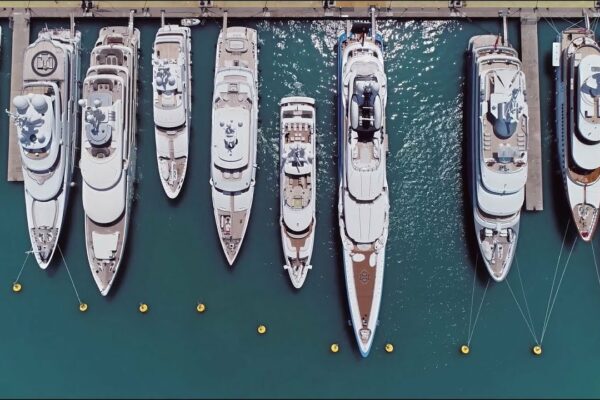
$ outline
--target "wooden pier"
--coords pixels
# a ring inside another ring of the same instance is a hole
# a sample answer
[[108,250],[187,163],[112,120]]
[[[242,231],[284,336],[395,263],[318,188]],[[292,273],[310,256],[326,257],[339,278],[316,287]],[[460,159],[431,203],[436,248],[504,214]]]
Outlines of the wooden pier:
[[539,211],[543,210],[543,193],[542,168],[540,107],[539,88],[539,78],[538,47],[537,24],[538,18],[534,15],[521,16],[521,57],[523,70],[526,76],[527,96],[527,101],[529,113],[528,158],[528,177],[525,189],[525,200],[526,210],[531,211]]
[[[31,16],[25,12],[16,12],[12,15],[13,31],[13,35],[11,66],[11,84],[10,99],[21,93],[22,89],[23,71],[23,55],[25,50],[29,44],[30,28],[29,22]],[[16,128],[14,124],[10,120],[8,133],[9,135],[8,158],[7,181],[23,181],[23,179]],[[10,107],[13,112],[15,111],[11,101]]]

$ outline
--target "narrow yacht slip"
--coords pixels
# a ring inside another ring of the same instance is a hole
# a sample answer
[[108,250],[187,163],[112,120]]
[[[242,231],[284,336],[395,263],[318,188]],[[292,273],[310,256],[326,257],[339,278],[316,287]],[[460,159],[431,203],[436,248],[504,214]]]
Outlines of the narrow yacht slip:
[[517,244],[521,211],[524,202],[525,184],[527,180],[528,110],[526,99],[526,81],[517,52],[501,36],[481,35],[470,38],[468,50],[469,68],[470,106],[466,108],[470,117],[468,140],[470,144],[470,182],[476,239],[488,271],[495,281],[503,281],[510,270]]
[[26,49],[23,61],[23,85],[22,92],[12,100],[16,113],[9,113],[17,128],[23,176],[28,230],[33,253],[40,267],[44,269],[50,264],[56,249],[66,213],[74,166],[78,123],[78,111],[75,103],[80,95],[79,83],[80,79],[80,46],[81,36],[78,31],[66,29],[45,29],[39,33],[37,40]]
[[254,191],[256,167],[258,106],[257,57],[257,33],[253,29],[241,27],[224,27],[219,35],[217,44],[212,111],[211,164],[211,177],[210,181],[215,220],[220,242],[229,264],[233,264],[238,254],[248,226]]
[[301,288],[306,278],[308,270],[312,269],[311,260],[314,242],[314,237],[316,222],[315,216],[316,186],[316,158],[315,103],[314,99],[306,97],[285,97],[280,102],[280,221],[282,244],[285,261],[284,269],[287,270],[292,284],[297,289]]
[[159,173],[163,188],[169,198],[176,198],[179,194],[184,182],[188,163],[189,137],[191,122],[191,78],[191,41],[190,28],[173,25],[165,25],[158,30],[154,44],[154,51],[152,56],[153,72],[153,109],[157,158]]
[[386,170],[388,143],[385,120],[387,96],[387,79],[384,66],[383,41],[373,18],[371,25],[364,23],[356,23],[338,38],[338,143],[339,194],[338,207],[339,226],[343,252],[344,267],[351,321],[361,355],[365,357],[369,355],[378,321],[382,293],[386,243],[388,235],[389,211],[389,197]]
[[129,223],[135,181],[137,89],[138,50],[140,34],[131,24],[127,27],[116,26],[102,28],[97,41],[91,53],[90,66],[83,84],[83,96],[79,103],[82,108],[83,123],[81,137],[81,152],[80,167],[83,179],[82,186],[83,205],[85,213],[85,236],[87,255],[92,274],[101,294],[105,296],[109,293],[123,258]]
[[598,224],[598,212],[600,206],[600,50],[593,31],[588,28],[571,28],[561,32],[555,47],[559,51],[555,58],[558,62],[556,66],[556,124],[560,164],[571,215],[581,238],[587,242],[591,241]]

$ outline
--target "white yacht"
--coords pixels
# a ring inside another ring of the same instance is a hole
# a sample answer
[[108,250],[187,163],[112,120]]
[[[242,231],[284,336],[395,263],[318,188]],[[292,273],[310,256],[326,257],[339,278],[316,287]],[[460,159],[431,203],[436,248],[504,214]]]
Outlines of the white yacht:
[[556,123],[560,163],[569,204],[573,218],[580,236],[585,241],[591,241],[598,224],[598,212],[600,206],[600,50],[593,31],[588,29],[574,28],[563,31],[558,37],[556,60]]
[[468,51],[469,63],[470,106],[465,109],[470,117],[468,137],[470,145],[471,187],[475,234],[485,264],[494,281],[502,281],[508,274],[517,244],[521,211],[524,200],[524,188],[527,180],[528,110],[526,99],[526,81],[517,52],[500,36],[482,35],[470,38]]
[[81,152],[80,167],[83,179],[82,186],[83,205],[85,213],[85,235],[88,260],[95,281],[102,295],[108,294],[123,258],[128,228],[135,179],[137,90],[138,49],[140,34],[130,23],[129,27],[106,27],[101,29],[99,37],[91,54],[90,66],[83,84],[83,96],[79,103],[82,108],[83,124],[81,138]]
[[163,188],[169,198],[176,198],[182,188],[187,168],[188,159],[189,137],[191,122],[191,39],[190,28],[173,25],[165,25],[158,30],[154,44],[154,51],[152,56],[153,68],[153,105],[157,159],[159,172]]
[[316,194],[316,158],[315,103],[314,99],[306,97],[285,97],[280,102],[280,221],[282,244],[285,261],[284,269],[288,271],[291,282],[296,289],[301,288],[306,278],[308,270],[312,269],[311,260],[314,242],[314,237],[316,222],[315,214]]
[[246,232],[252,204],[255,183],[257,143],[258,97],[257,66],[257,33],[253,29],[241,27],[224,27],[219,35],[217,44],[213,99],[211,153],[211,186],[215,220],[221,244],[230,265],[235,261]]
[[16,111],[10,114],[17,128],[23,175],[28,229],[33,252],[40,267],[45,269],[51,261],[57,246],[66,211],[74,166],[78,121],[78,111],[75,103],[80,95],[79,85],[80,75],[80,46],[81,36],[79,32],[66,29],[43,29],[39,34],[37,40],[26,49],[23,62],[23,88],[21,94],[14,97],[12,101]]
[[384,67],[383,50],[383,40],[373,20],[372,24],[356,23],[338,38],[338,90],[339,198],[338,202],[339,226],[343,251],[344,267],[351,320],[360,352],[364,358],[369,354],[378,320],[382,293],[386,243],[388,235],[389,211],[389,197],[386,173],[386,162],[388,146],[388,138],[386,133],[385,114],[387,98],[387,79]]

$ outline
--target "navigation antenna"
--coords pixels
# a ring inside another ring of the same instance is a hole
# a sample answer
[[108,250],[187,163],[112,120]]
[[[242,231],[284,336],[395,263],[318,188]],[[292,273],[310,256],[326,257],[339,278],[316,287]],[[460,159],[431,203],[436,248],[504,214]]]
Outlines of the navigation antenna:
[[590,25],[589,16],[586,11],[587,10],[582,10],[584,18],[586,30],[590,30]]
[[506,11],[502,10],[500,12],[501,17],[502,15],[503,23],[503,44],[504,46],[508,46],[508,38],[507,19],[507,15]]
[[74,38],[75,36],[75,24],[74,13],[70,13],[70,32],[71,38]]
[[128,31],[130,36],[133,35],[134,27],[133,22],[134,24],[134,16],[135,10],[131,9],[133,10],[130,10],[129,20],[128,27]]
[[374,38],[375,38],[377,30],[376,21],[376,8],[373,6],[370,7],[371,23],[371,37]]

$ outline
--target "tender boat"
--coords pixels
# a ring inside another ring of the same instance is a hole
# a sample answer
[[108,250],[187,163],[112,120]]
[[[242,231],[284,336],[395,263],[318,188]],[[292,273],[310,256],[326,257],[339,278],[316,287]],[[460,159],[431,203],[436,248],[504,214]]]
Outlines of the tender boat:
[[485,264],[494,281],[503,281],[510,270],[518,239],[521,210],[524,200],[524,191],[528,169],[528,109],[526,101],[526,81],[517,52],[499,35],[480,35],[471,38],[468,49],[470,94],[467,114],[470,118],[468,140],[470,144],[471,188],[475,235]]
[[83,124],[81,138],[81,152],[80,167],[83,179],[82,186],[83,205],[85,213],[85,234],[87,255],[92,274],[101,294],[105,296],[109,293],[123,258],[128,229],[135,179],[137,90],[138,49],[140,34],[130,23],[129,27],[114,26],[102,28],[91,54],[90,66],[83,84],[83,96],[79,103],[82,108]]
[[361,354],[364,358],[369,354],[378,322],[382,291],[389,217],[389,197],[386,173],[388,142],[385,125],[385,113],[387,97],[387,83],[383,55],[383,40],[373,20],[372,24],[356,23],[338,38],[338,96],[339,192],[338,211],[347,291],[352,325]]
[[185,27],[189,27],[198,25],[201,23],[200,19],[194,18],[183,18],[185,19],[181,19],[181,25]]
[[280,220],[282,244],[285,261],[284,269],[288,271],[291,282],[296,289],[301,288],[306,278],[308,270],[312,269],[311,260],[314,242],[314,237],[316,222],[315,214],[316,194],[316,161],[315,100],[307,97],[285,97],[280,102],[280,206]]
[[77,137],[78,115],[76,101],[80,96],[79,82],[80,78],[80,46],[81,36],[79,32],[66,29],[43,29],[39,34],[37,40],[26,49],[23,62],[23,88],[21,94],[12,98],[16,113],[9,113],[16,123],[23,174],[28,231],[32,247],[32,251],[41,269],[47,268],[56,250],[67,208],[74,164]]
[[598,212],[600,205],[600,50],[593,31],[588,28],[574,28],[563,31],[559,36],[557,60],[556,77],[556,122],[559,156],[564,183],[572,216],[580,236],[586,242],[591,241],[598,224]]
[[175,25],[165,25],[160,28],[156,35],[152,59],[153,65],[153,105],[157,159],[159,172],[163,188],[169,198],[176,198],[181,191],[186,173],[188,160],[189,136],[191,120],[191,37],[189,28]]
[[211,151],[211,186],[215,220],[221,244],[230,265],[235,261],[246,232],[251,209],[254,191],[256,167],[258,106],[257,57],[257,33],[253,29],[241,27],[225,27],[219,35],[217,44],[213,99]]

